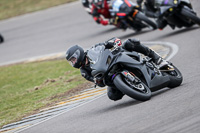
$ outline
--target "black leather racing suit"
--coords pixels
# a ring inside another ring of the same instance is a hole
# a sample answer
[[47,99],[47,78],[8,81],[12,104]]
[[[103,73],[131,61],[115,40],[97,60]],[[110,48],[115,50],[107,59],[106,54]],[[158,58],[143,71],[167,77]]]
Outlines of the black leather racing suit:
[[[144,45],[139,43],[141,42],[140,41],[135,39],[130,39],[126,40],[123,44],[122,47],[123,48],[128,51],[135,51],[143,54],[150,57],[156,64],[160,57],[160,56],[152,50]],[[107,90],[107,94],[110,99],[116,101],[116,100],[120,100],[124,95],[122,92],[117,89],[116,89],[112,87],[108,87]],[[81,74],[84,78],[92,82],[94,82],[93,78],[91,74],[92,69],[90,68],[90,64],[86,64],[88,65],[84,65],[80,68]],[[100,44],[96,44],[95,46],[100,45],[105,45],[105,43],[98,43]],[[97,84],[98,86],[103,87],[101,84]],[[85,53],[85,57],[86,59],[87,52]],[[109,45],[108,47],[110,47]]]

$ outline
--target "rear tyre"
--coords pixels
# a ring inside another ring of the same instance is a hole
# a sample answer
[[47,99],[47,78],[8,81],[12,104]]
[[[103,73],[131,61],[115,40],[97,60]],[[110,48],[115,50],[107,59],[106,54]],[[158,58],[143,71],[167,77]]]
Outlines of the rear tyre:
[[191,11],[188,9],[183,7],[181,11],[181,14],[187,18],[192,20],[190,21],[192,21],[200,26],[200,19],[197,15],[196,17],[196,14],[195,14]]
[[120,91],[134,99],[141,101],[146,101],[150,99],[151,97],[151,91],[145,84],[141,82],[140,86],[144,88],[143,89],[142,91],[138,89],[135,89],[133,83],[127,82],[127,79],[123,76],[120,74],[118,74],[114,79],[114,83],[115,85]]
[[154,30],[157,29],[157,25],[152,21],[145,16],[142,12],[138,12],[135,17],[137,17],[135,18],[149,26],[151,26]]
[[172,71],[166,72],[170,78],[170,82],[168,86],[170,88],[174,88],[181,85],[183,78],[181,73],[176,67],[171,64],[174,68],[174,70]]

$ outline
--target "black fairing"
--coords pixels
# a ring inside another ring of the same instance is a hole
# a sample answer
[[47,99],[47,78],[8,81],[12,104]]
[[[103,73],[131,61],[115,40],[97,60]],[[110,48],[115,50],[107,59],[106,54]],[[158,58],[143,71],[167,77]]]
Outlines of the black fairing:
[[93,77],[94,76],[99,73],[104,73],[102,74],[106,73],[107,69],[108,71],[109,65],[107,60],[110,59],[108,58],[113,59],[113,55],[111,54],[110,53],[108,49],[103,49],[105,50],[101,50],[103,51],[101,52],[98,60],[95,64],[91,63],[92,73]]
[[[194,24],[192,23],[190,22],[192,21],[187,21],[189,20],[185,18],[185,17],[181,15],[181,12],[180,14],[182,8],[187,8],[191,10],[191,12],[195,13],[194,12],[192,9],[192,6],[190,2],[187,0],[163,0],[161,4],[159,6],[161,16],[166,20],[167,20],[168,23],[173,29],[175,25],[176,26],[180,28],[183,26],[189,27]],[[171,11],[168,10],[172,9],[171,10]],[[174,2],[176,1],[177,3]]]
[[144,80],[149,88],[153,91],[155,91],[162,88],[167,86],[170,80],[168,76],[162,75],[162,73],[156,74],[155,75],[155,71],[150,68],[145,64],[143,62],[142,58],[135,52],[123,52],[117,59],[116,63],[118,63],[122,64],[125,68],[133,71],[134,74],[134,71],[138,71],[141,72],[141,73],[144,78],[143,80]]
[[[140,55],[138,53],[134,52],[130,52],[124,51],[120,48],[114,52],[109,51],[111,50],[105,49],[103,48],[99,54],[98,58],[96,63],[91,63],[92,73],[90,74],[96,78],[102,79],[106,85],[111,85],[112,83],[112,79],[114,74],[120,73],[121,71],[126,70],[130,71],[140,78],[152,91],[155,91],[162,88],[167,86],[170,80],[168,76],[167,75],[163,75],[161,72],[157,72],[155,71],[155,67],[152,66],[150,62],[144,62]],[[118,66],[117,68],[116,70],[116,66]]]

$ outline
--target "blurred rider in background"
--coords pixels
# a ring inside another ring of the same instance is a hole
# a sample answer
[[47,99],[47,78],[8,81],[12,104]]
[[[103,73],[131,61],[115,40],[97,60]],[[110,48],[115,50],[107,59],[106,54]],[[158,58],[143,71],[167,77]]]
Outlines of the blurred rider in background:
[[[114,37],[103,43],[96,44],[94,47],[101,46],[99,45],[104,45],[106,49],[109,49],[113,47],[117,44],[119,46],[128,51],[137,51],[135,52],[141,53],[153,59],[151,60],[160,68],[164,67],[164,66],[168,65],[168,62],[161,57],[155,52],[149,48],[142,44],[141,44],[139,40],[135,39],[128,39],[122,44],[120,39]],[[80,69],[81,73],[82,76],[86,79],[92,82],[95,82],[95,84],[101,87],[104,87],[105,85],[96,81],[95,80],[91,74],[92,70],[90,67],[90,62],[87,56],[88,51],[84,52],[83,48],[77,45],[74,45],[67,50],[66,54],[66,58],[73,67],[76,68]],[[124,95],[122,92],[117,89],[113,87],[108,86],[107,90],[107,94],[110,99],[116,101],[116,100],[120,100]]]
[[99,24],[106,26],[107,25],[114,25],[118,28],[120,28],[126,30],[127,28],[127,27],[124,23],[120,22],[114,23],[115,19],[111,16],[109,9],[111,9],[112,8],[110,2],[111,4],[111,0],[91,0],[91,3],[90,0],[82,0],[82,3],[87,12],[92,15],[94,20]]
[[155,4],[156,0],[137,0],[137,3],[145,14],[147,16],[153,18],[157,18],[157,23],[158,27],[160,30],[164,29],[167,25],[167,21],[163,19],[162,20],[162,16],[160,16],[160,12],[159,7],[155,6]]

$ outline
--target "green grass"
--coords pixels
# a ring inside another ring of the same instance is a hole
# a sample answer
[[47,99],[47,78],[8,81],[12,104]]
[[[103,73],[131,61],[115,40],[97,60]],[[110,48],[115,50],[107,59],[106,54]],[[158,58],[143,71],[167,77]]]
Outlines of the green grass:
[[16,16],[31,12],[32,12],[44,9],[54,6],[60,5],[66,3],[72,2],[77,0],[0,0],[0,20],[5,19]]
[[37,110],[47,106],[48,105],[60,101],[65,98],[66,100],[66,95],[64,95],[67,91],[81,85],[79,84],[87,83],[85,79],[80,76],[80,70],[72,68],[65,60],[55,60],[53,61],[49,61],[34,63],[20,64],[9,66],[4,67],[0,67],[0,126],[1,127],[4,125],[20,119],[23,117],[31,114]]
[[[3,67],[0,67],[0,127],[6,124],[19,120],[23,117],[33,113],[37,110],[50,105],[61,100],[66,99],[67,91],[76,87],[86,82],[80,75],[80,71],[72,68],[66,61],[62,60],[56,60],[54,61],[48,61],[36,63],[21,64]],[[27,13],[36,11],[74,1],[77,0],[0,0],[0,20],[9,18]]]

